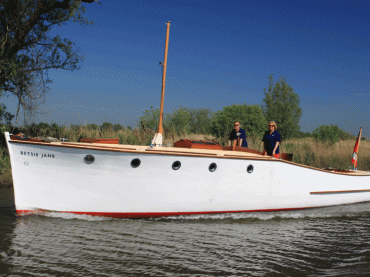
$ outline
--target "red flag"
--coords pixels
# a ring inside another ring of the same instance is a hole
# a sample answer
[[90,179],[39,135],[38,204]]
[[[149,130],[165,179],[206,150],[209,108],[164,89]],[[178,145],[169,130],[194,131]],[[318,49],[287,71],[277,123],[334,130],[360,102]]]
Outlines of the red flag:
[[360,142],[361,138],[362,128],[360,128],[360,131],[357,138],[354,149],[353,154],[352,160],[352,164],[354,164],[354,168],[357,168],[357,157],[359,149]]

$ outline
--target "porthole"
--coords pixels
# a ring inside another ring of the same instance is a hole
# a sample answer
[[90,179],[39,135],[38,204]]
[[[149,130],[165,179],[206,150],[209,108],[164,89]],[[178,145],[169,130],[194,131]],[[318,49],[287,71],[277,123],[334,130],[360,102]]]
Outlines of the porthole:
[[95,157],[94,156],[89,154],[88,156],[87,154],[84,158],[84,163],[89,164],[91,164],[95,161]]
[[253,165],[248,165],[247,170],[248,173],[252,173],[254,169]]
[[131,162],[131,167],[136,168],[140,166],[141,162],[141,160],[137,158],[135,160],[134,158]]
[[217,164],[215,163],[211,163],[209,167],[209,171],[212,172],[214,172],[217,168]]
[[181,166],[181,162],[179,161],[175,161],[174,163],[173,161],[172,168],[174,170],[178,170]]

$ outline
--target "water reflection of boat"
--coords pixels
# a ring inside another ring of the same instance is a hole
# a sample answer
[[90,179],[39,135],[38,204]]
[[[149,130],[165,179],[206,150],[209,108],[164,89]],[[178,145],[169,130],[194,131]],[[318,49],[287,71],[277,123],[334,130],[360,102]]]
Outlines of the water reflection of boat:
[[82,214],[135,218],[160,216],[282,210],[301,209],[370,201],[370,173],[362,171],[340,171],[319,169],[299,164],[286,160],[263,156],[260,152],[235,146],[223,147],[212,142],[182,140],[176,143],[174,147],[162,147],[162,127],[163,106],[169,27],[168,22],[164,66],[159,129],[154,138],[151,146],[120,145],[114,144],[34,141],[23,139],[16,139],[6,132],[6,139],[11,159],[16,210],[19,214],[37,211],[55,211]]
[[9,276],[14,275],[13,269],[15,267],[13,262],[15,257],[13,256],[16,251],[14,251],[14,243],[13,243],[15,236],[15,229],[17,225],[17,218],[13,216],[15,215],[11,209],[2,207],[1,205],[1,201],[3,197],[2,193],[8,194],[7,190],[13,190],[10,188],[5,188],[0,186],[0,227],[1,225],[0,232],[0,251],[1,255],[0,262],[0,276]]

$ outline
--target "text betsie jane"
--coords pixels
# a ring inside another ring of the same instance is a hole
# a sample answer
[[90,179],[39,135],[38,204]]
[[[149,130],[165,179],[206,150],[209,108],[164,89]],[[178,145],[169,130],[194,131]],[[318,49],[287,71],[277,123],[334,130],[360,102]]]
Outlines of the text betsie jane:
[[29,152],[24,151],[20,151],[21,156],[22,155],[29,156],[37,157],[46,158],[55,158],[54,154],[43,154],[39,155],[39,153]]

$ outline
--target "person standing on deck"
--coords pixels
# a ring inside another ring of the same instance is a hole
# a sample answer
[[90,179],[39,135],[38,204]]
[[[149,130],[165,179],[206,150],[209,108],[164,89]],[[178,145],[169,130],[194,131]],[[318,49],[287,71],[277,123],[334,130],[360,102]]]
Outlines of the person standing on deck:
[[279,145],[281,141],[280,134],[275,130],[277,130],[277,126],[275,122],[271,121],[268,126],[269,131],[266,131],[264,135],[262,140],[264,143],[264,147],[263,154],[266,155],[272,156],[276,158],[280,158],[280,156]]
[[245,131],[241,128],[240,122],[236,121],[234,123],[234,129],[230,134],[229,138],[229,142],[228,144],[229,146],[233,145],[234,141],[239,139],[239,144],[236,145],[247,148],[248,148],[248,145],[246,139],[246,135]]

